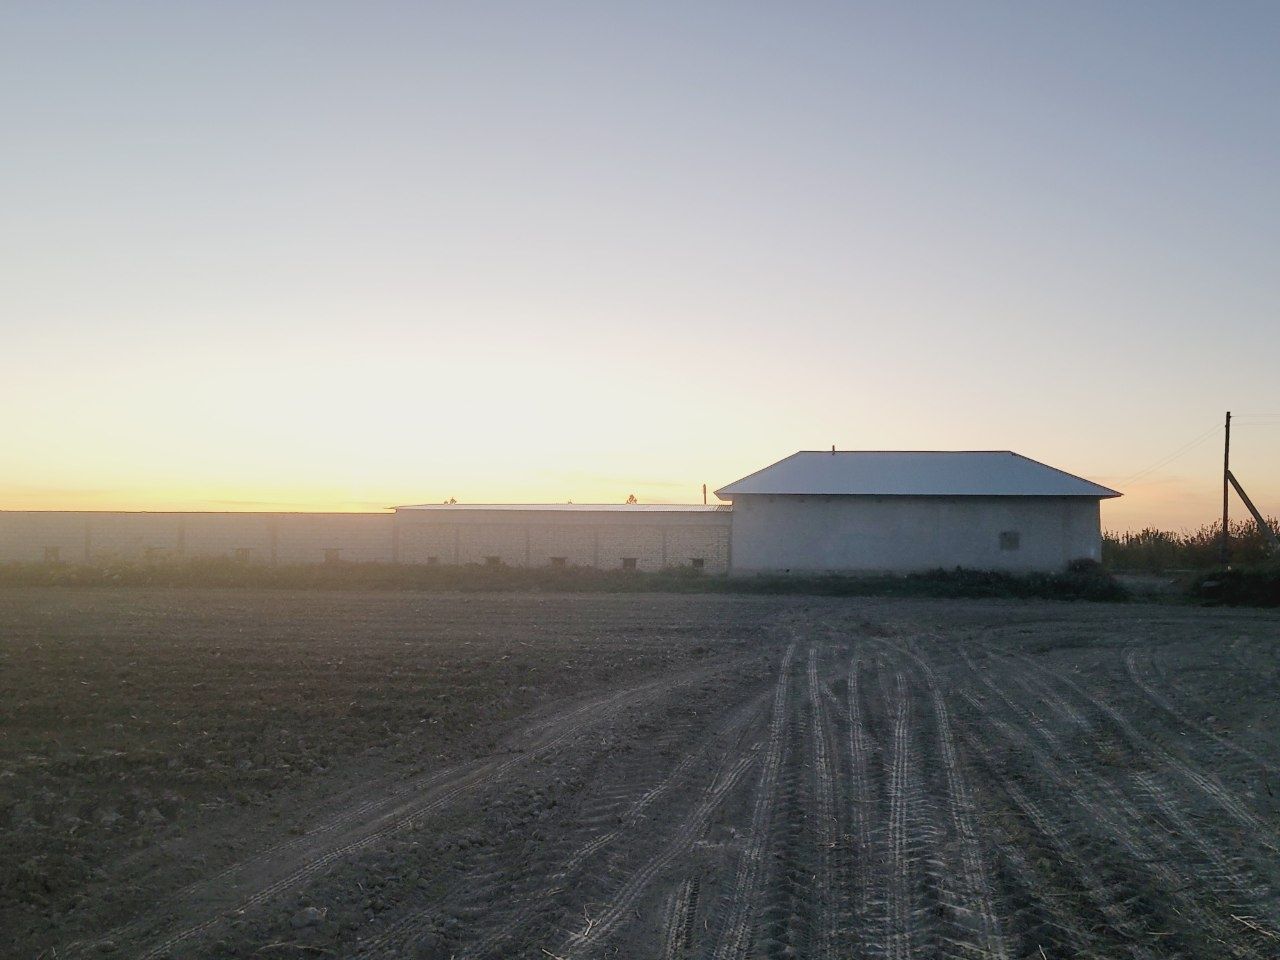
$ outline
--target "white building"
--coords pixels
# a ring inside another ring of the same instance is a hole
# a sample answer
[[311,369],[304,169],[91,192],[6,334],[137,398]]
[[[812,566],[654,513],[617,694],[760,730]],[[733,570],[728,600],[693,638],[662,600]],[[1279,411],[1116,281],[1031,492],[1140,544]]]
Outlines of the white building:
[[900,571],[956,567],[1018,571],[1058,570],[1074,559],[1100,557],[1099,501],[1119,493],[1009,452],[800,452],[716,492],[733,505],[599,504],[433,504],[396,507],[393,513],[361,514],[0,511],[0,563],[49,561],[69,563],[219,557],[266,563],[345,561],[451,565],[485,563],[535,567],[547,565],[646,570],[685,566],[710,573]]
[[395,562],[441,564],[496,563],[513,566],[568,566],[655,571],[670,567],[684,567],[724,574],[728,568],[731,514],[729,506],[654,504],[428,504],[395,508]]
[[730,572],[737,574],[772,572],[905,572],[958,566],[977,570],[1056,571],[1077,559],[1101,559],[1099,503],[1120,493],[1008,451],[920,452],[825,452],[802,451],[716,491],[716,496],[733,502]]
[[0,511],[0,562],[93,563],[222,557],[257,563],[312,563],[340,561],[456,565],[494,562],[512,566],[569,566],[650,571],[676,566],[723,574],[728,568],[731,511],[727,505],[601,504],[432,504],[397,507],[393,513],[262,513],[39,511]]

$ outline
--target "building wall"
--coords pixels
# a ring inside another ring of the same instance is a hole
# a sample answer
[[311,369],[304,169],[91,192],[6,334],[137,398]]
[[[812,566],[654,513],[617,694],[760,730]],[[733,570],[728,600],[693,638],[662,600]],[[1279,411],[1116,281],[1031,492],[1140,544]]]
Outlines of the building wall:
[[66,512],[0,511],[0,562],[57,559],[64,562],[161,559],[184,557],[239,557],[256,562],[316,563],[326,559],[326,550],[337,550],[339,560],[393,560],[393,514]]
[[339,560],[452,564],[481,563],[494,556],[509,566],[541,566],[560,556],[568,565],[617,568],[625,557],[636,558],[638,570],[655,570],[701,559],[709,572],[725,572],[729,558],[730,513],[639,512],[633,515],[618,512],[486,511],[461,508],[455,511],[407,511],[391,514],[203,513],[0,511],[0,562],[138,560],[189,557],[226,557],[258,562],[302,563],[323,562],[334,550]]
[[404,510],[396,514],[399,560],[408,563],[481,563],[492,557],[512,566],[544,566],[561,557],[567,565],[608,569],[621,567],[623,558],[635,558],[637,570],[657,570],[670,566],[687,566],[700,559],[708,572],[726,572],[729,563],[730,512],[665,513],[648,511],[629,514],[618,511],[557,511],[479,510],[459,508],[455,510]]
[[[703,561],[708,573],[729,570],[732,532],[732,571],[899,571],[958,566],[1016,571],[1057,570],[1076,557],[1101,558],[1098,501],[1072,498],[941,498],[740,496],[731,512],[645,512],[429,510],[381,514],[0,512],[0,562],[56,559],[71,563],[112,559],[137,560],[173,557],[242,557],[253,562],[321,563],[332,550],[340,560],[443,564],[480,563],[492,556],[511,566],[542,566],[561,556],[570,565],[617,569],[630,556],[642,571]],[[1017,531],[1020,541],[1018,550],[1000,550],[1000,532]]]
[[[1099,504],[1094,498],[986,497],[745,496],[734,498],[732,573],[774,572],[873,571],[901,572],[954,567],[1022,572],[1059,570],[1075,558],[1101,559]],[[1018,549],[1001,549],[1002,532],[1018,533]]]

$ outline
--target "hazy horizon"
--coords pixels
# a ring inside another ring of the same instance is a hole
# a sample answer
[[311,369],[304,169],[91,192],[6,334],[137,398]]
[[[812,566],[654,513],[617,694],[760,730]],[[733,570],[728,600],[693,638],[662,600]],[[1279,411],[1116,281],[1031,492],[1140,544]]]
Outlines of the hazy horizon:
[[1280,513],[1280,397],[1275,369],[1280,237],[1280,7],[1271,4],[843,5],[319,4],[13,4],[0,13],[0,103],[8,122],[0,164],[3,348],[0,358],[0,509],[370,509],[432,501],[685,502],[802,449],[1009,449],[1124,492],[1103,506],[1103,528],[1194,527],[1219,515],[1222,412],[1232,409],[1234,471],[1264,514]]

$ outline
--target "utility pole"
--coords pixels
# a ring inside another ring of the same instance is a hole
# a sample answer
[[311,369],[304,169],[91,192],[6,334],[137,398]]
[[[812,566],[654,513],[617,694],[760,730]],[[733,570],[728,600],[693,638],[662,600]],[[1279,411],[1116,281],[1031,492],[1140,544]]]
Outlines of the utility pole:
[[1220,559],[1222,567],[1226,569],[1229,565],[1230,554],[1229,543],[1229,491],[1230,473],[1229,462],[1231,414],[1228,410],[1225,417],[1224,454],[1224,461],[1222,491],[1222,523]]

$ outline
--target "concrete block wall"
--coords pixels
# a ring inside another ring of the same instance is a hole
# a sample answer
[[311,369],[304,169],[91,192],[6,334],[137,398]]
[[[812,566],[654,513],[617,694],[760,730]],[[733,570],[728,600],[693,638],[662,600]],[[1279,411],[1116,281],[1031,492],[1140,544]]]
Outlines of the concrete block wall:
[[278,547],[276,523],[278,514],[237,513],[189,513],[182,515],[183,529],[183,547],[181,554],[188,557],[227,557],[238,558],[257,563],[272,562]]
[[87,537],[86,514],[73,512],[46,512],[0,511],[0,561],[36,562],[48,559],[66,562],[83,562],[90,547]]
[[356,562],[393,562],[393,514],[281,514],[276,516],[277,546],[277,561],[283,563],[306,563],[323,562],[331,555],[338,560]]
[[65,512],[0,511],[0,562],[30,562],[51,559],[64,562],[157,560],[185,557],[227,557],[259,562],[307,563],[325,561],[326,551],[337,550],[337,559],[356,561],[393,561],[393,514]]
[[398,562],[423,564],[434,563],[448,565],[460,562],[460,529],[457,525],[423,524],[405,524],[396,519],[395,526],[397,556]]
[[544,566],[561,557],[567,565],[612,569],[622,567],[623,558],[634,558],[639,570],[659,570],[666,566],[686,566],[699,558],[708,572],[726,572],[729,558],[730,513],[639,512],[631,516],[615,512],[489,511],[461,508],[456,511],[385,514],[220,513],[0,511],[0,562],[147,560],[189,557],[226,557],[266,563],[317,563],[333,557],[342,561],[460,564],[482,563],[492,556],[509,566]]
[[[1044,497],[917,497],[742,495],[735,498],[733,516],[733,572],[908,572],[940,567],[1022,572],[1062,570],[1072,559],[1100,559],[1099,507],[1096,498]],[[1017,547],[1006,550],[1000,539],[1005,532],[1017,534]]]
[[653,571],[670,566],[688,566],[697,558],[708,572],[724,572],[728,569],[730,514],[726,512],[640,512],[630,515],[616,511],[573,512],[460,509],[455,510],[401,511],[396,515],[398,556],[402,563],[456,563],[482,563],[492,557],[511,566],[546,566],[561,557],[567,565],[614,569],[622,567],[624,558],[635,558],[637,569]]
[[715,515],[721,520],[710,531],[695,525],[664,525],[664,554],[668,565],[679,566],[688,565],[694,558],[703,558],[707,569],[714,572],[725,572],[729,569],[731,544],[731,513],[726,512]]

